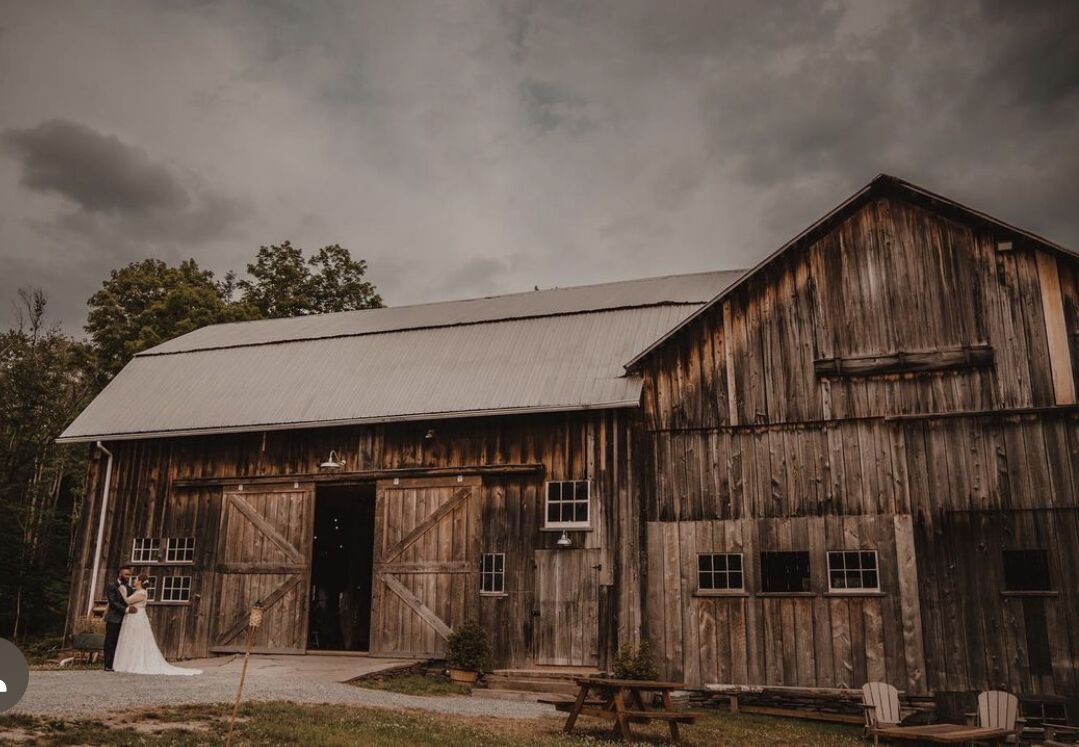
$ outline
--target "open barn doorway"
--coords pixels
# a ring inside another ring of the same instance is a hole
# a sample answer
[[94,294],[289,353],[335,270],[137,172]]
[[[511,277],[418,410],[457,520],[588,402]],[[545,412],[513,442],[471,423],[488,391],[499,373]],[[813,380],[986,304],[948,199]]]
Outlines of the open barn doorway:
[[375,501],[375,485],[317,486],[316,495],[309,614],[308,650],[367,651],[369,647],[372,585]]

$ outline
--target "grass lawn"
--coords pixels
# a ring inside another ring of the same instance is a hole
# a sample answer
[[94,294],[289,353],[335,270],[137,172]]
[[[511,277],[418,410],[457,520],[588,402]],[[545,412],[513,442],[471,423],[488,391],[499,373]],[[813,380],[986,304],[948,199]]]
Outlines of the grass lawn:
[[[606,743],[611,732],[605,723],[584,717],[578,722],[578,735],[569,738],[559,735],[562,718],[518,720],[455,716],[327,705],[300,705],[288,703],[256,703],[243,706],[234,741],[235,745],[374,745],[381,747],[582,747]],[[108,715],[108,719],[71,721],[0,715],[0,744],[41,745],[174,745],[181,747],[222,744],[227,725],[227,705],[145,709],[135,722],[135,714]],[[793,720],[715,712],[692,726],[683,727],[683,744],[700,747],[771,747],[778,745],[805,747],[852,747],[863,745],[856,728]],[[643,744],[660,744],[666,731],[659,724],[633,729]]]
[[369,679],[357,680],[350,683],[354,686],[369,689],[380,690],[410,695],[438,696],[449,695],[457,695],[466,696],[470,694],[470,688],[465,685],[456,684],[444,679],[414,674],[380,679]]

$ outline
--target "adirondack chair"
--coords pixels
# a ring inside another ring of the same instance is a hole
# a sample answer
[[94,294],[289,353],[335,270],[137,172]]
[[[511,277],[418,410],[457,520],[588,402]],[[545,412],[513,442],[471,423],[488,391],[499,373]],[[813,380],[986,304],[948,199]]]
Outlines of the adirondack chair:
[[[1002,691],[987,691],[978,694],[978,711],[967,715],[970,722],[979,726],[1004,728],[1015,732],[1007,741],[1014,744],[1021,744],[1026,720],[1019,716],[1019,700],[1015,695]],[[1079,728],[1052,724],[1046,724],[1039,727],[1033,727],[1035,731],[1040,728],[1044,735],[1044,741],[1040,743],[1045,746],[1066,744],[1064,740],[1070,740],[1073,745],[1079,737]]]
[[876,733],[878,728],[898,725],[904,716],[900,703],[898,690],[892,685],[881,682],[869,682],[862,686],[863,707],[866,721],[865,726],[865,736],[872,736],[875,744],[879,744],[879,738]]
[[1019,699],[1014,695],[1004,691],[994,690],[980,693],[977,700],[977,712],[967,715],[968,719],[973,725],[989,728],[1002,728],[1013,732],[1006,741],[1012,744],[1020,744],[1025,720],[1019,717]]

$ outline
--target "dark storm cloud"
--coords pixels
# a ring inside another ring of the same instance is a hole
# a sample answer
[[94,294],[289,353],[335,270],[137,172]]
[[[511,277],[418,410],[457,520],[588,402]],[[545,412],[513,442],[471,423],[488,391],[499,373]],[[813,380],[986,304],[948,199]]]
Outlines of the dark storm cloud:
[[[15,3],[0,2],[8,34],[0,48],[0,126],[12,157],[0,157],[0,250],[25,283],[45,284],[64,305],[64,319],[79,319],[85,299],[110,268],[142,256],[194,257],[218,271],[245,266],[257,246],[286,236],[308,248],[338,242],[370,260],[371,276],[391,304],[753,264],[880,172],[891,172],[1070,246],[1079,246],[1079,3],[1062,0],[793,0],[776,4],[747,0],[598,0],[463,0],[459,2],[326,0],[314,7],[299,2]],[[59,118],[72,137],[49,137]],[[40,197],[43,191],[65,199],[63,209]]]
[[85,125],[62,119],[52,119],[27,129],[6,129],[1,139],[20,160],[22,168],[21,184],[31,190],[58,193],[90,212],[144,213],[153,210],[182,210],[190,204],[190,197],[165,165],[154,162],[144,150],[124,143],[116,136],[102,134]]

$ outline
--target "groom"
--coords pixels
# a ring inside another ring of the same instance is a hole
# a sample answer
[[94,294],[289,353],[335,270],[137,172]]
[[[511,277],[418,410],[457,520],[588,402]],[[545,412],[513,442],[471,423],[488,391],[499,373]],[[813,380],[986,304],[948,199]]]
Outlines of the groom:
[[119,570],[117,578],[109,583],[106,587],[107,610],[105,615],[106,627],[104,646],[104,670],[108,672],[113,671],[113,663],[118,640],[124,615],[136,611],[136,607],[127,605],[121,592],[121,587],[125,588],[125,593],[131,593],[130,580],[133,570],[129,567],[123,567]]

